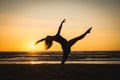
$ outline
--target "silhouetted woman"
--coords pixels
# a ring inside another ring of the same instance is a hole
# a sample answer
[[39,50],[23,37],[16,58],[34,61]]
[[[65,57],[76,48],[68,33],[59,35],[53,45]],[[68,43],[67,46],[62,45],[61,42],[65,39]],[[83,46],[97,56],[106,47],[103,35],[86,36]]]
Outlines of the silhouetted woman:
[[62,69],[64,64],[68,57],[71,51],[71,49],[72,45],[76,43],[77,41],[83,39],[89,32],[90,34],[90,32],[92,28],[92,27],[88,29],[85,33],[79,36],[68,41],[60,35],[61,30],[62,26],[65,21],[65,18],[61,23],[58,30],[57,34],[53,36],[49,36],[49,34],[47,37],[37,41],[36,44],[38,44],[40,42],[45,40],[46,49],[49,49],[52,45],[53,41],[55,41],[61,44],[62,49],[63,51],[63,55],[61,63],[61,68],[59,69]]

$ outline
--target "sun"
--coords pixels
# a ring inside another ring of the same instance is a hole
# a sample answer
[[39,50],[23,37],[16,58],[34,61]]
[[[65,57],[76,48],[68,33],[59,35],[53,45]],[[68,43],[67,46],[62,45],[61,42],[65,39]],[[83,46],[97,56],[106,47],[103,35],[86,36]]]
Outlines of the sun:
[[33,45],[32,43],[30,46],[31,49],[34,49],[35,47],[34,43]]
[[39,45],[35,45],[34,43],[29,43],[28,48],[29,51],[44,51],[45,49],[44,43],[40,43]]
[[29,51],[36,51],[36,47],[32,42],[29,46]]

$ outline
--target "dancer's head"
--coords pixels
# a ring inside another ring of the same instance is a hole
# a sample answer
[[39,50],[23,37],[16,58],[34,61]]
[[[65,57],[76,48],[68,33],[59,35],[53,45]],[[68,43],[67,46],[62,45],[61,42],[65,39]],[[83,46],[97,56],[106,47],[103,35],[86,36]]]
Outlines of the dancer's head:
[[47,49],[48,49],[52,46],[53,36],[47,36],[45,39],[46,50]]
[[48,37],[38,40],[35,44],[35,45],[39,43],[40,42],[44,41],[45,39],[45,49],[48,49],[52,46],[53,36],[46,36]]

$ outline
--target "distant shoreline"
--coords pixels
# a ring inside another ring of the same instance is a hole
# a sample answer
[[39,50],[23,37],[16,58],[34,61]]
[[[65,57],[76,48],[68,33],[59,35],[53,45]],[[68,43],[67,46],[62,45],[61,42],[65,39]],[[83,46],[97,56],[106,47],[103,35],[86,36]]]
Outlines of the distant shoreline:
[[[80,50],[82,51],[70,51],[73,52],[120,52],[120,50],[88,50],[84,51]],[[1,52],[34,52],[32,53],[37,52],[63,52],[61,51],[14,51],[8,50],[10,51],[0,51]]]

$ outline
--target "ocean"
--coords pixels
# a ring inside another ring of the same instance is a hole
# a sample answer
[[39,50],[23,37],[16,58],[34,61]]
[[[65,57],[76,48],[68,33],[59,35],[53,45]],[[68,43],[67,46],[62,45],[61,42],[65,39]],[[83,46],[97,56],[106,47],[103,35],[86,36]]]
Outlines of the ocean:
[[[36,64],[60,64],[62,57],[62,52],[58,51],[49,51],[45,52],[0,52],[0,64],[33,64],[31,65]],[[120,64],[120,51],[72,51],[69,56],[68,61],[67,59],[66,64]]]

